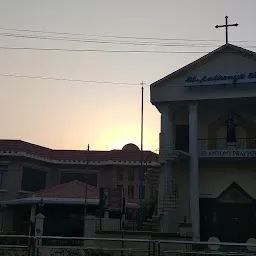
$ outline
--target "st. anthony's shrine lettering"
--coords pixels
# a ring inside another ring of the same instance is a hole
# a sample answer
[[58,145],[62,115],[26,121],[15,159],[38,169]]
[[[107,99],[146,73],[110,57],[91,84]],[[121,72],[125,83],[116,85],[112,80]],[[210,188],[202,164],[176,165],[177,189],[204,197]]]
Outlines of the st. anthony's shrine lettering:
[[240,157],[244,158],[245,157],[256,157],[256,150],[202,150],[200,153],[200,157],[236,157],[234,158]]
[[234,84],[238,83],[240,81],[249,79],[248,80],[256,79],[256,72],[251,72],[247,74],[246,73],[242,73],[233,75],[222,75],[218,74],[214,76],[191,76],[186,78],[185,82],[188,83],[201,83],[199,84],[210,82],[219,82],[223,83],[225,81]]

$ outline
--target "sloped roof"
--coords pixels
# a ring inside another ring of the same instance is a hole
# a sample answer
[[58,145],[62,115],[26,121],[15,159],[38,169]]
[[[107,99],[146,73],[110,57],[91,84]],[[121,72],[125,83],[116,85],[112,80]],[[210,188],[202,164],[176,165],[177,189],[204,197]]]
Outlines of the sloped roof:
[[[31,197],[32,195],[36,197],[49,198],[85,198],[85,194],[86,184],[76,180],[70,182],[51,187],[52,188],[47,188],[34,193],[30,193],[23,196],[24,197]],[[98,188],[88,185],[87,186],[87,198],[90,199],[98,199],[99,197],[99,192]]]
[[[87,150],[56,150],[44,147],[23,141],[19,140],[0,140],[0,151],[6,151],[23,152],[28,154],[32,154],[41,157],[48,158],[53,160],[57,160],[86,161],[88,156],[89,161],[106,161],[110,160],[117,161],[140,161],[140,151],[136,150],[119,150],[101,151],[97,151],[93,150],[88,152]],[[157,161],[157,154],[150,151],[143,151],[143,155],[144,161]]]
[[218,54],[229,52],[235,53],[238,54],[243,54],[255,59],[256,61],[256,53],[238,46],[233,45],[228,43],[212,51],[198,59],[191,63],[177,70],[170,74],[151,84],[151,87],[160,86],[167,80],[168,80],[178,75],[180,75],[187,72],[193,68],[198,65],[201,65],[208,61],[212,58]]

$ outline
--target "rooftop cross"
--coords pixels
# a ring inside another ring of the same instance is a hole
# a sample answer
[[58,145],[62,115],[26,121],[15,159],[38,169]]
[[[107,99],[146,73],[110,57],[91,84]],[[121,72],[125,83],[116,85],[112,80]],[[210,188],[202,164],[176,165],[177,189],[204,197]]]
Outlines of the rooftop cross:
[[217,25],[214,27],[218,28],[225,27],[226,29],[226,45],[228,42],[228,27],[233,26],[238,26],[238,23],[232,24],[228,24],[228,16],[226,16],[225,19],[226,20],[225,25]]

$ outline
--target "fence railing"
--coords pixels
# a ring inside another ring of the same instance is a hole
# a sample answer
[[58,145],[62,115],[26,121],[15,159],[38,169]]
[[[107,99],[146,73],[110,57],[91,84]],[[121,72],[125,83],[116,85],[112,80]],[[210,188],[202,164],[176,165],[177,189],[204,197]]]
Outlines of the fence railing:
[[[197,242],[185,240],[164,240],[120,238],[116,237],[108,238],[97,238],[93,237],[89,238],[67,237],[37,237],[15,236],[0,236],[0,255],[3,256],[82,256],[89,256],[132,255],[140,256],[144,255],[153,256],[160,256],[165,255],[182,256],[217,255],[227,256],[234,255],[255,255],[256,251],[256,244],[254,239],[251,243],[232,243],[210,242]],[[24,245],[22,241],[20,245],[11,243],[16,239],[24,239],[31,242]]]
[[237,138],[235,143],[232,143],[232,148],[230,148],[230,143],[227,143],[227,142],[226,138],[210,138],[206,139],[199,139],[199,150],[218,150],[237,149],[256,149],[256,138]]
[[[31,240],[28,236],[17,235],[19,236],[11,235],[0,235],[0,256],[28,256],[32,255],[29,251],[29,247]],[[33,241],[35,240],[34,238]]]
[[[108,219],[101,218],[97,218],[95,222],[95,230],[98,231],[120,231],[122,228],[121,223],[121,219],[116,219],[106,218]],[[128,220],[130,219],[126,220],[125,219],[124,228],[124,229],[130,231],[134,231],[138,229],[138,223],[136,219]]]

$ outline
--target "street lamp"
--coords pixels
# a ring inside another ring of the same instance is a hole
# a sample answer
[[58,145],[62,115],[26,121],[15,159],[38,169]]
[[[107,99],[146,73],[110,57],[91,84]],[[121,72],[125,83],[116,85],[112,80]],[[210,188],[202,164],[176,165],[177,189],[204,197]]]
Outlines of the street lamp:
[[41,209],[44,205],[44,201],[42,197],[39,202],[38,201],[38,205],[41,213]]

